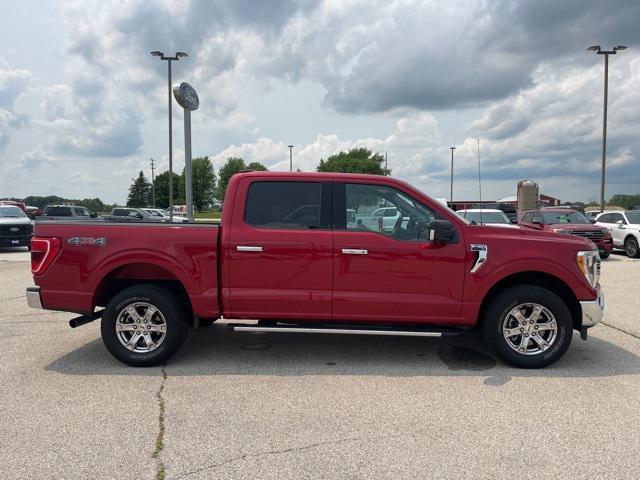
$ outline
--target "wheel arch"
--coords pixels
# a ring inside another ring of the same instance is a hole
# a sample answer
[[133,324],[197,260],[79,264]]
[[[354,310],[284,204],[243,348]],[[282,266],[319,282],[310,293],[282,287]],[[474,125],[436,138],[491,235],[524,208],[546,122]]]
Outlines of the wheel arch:
[[95,289],[92,304],[92,308],[99,306],[106,306],[110,299],[125,289],[141,284],[152,285],[162,287],[175,294],[178,299],[187,310],[189,314],[189,318],[193,318],[193,307],[187,290],[184,284],[174,273],[163,267],[155,264],[142,262],[134,262],[124,264],[114,268],[104,275]]
[[478,328],[482,328],[484,320],[485,313],[492,300],[502,291],[508,288],[519,285],[535,285],[550,290],[563,300],[571,314],[574,329],[579,329],[582,321],[582,312],[579,301],[573,291],[565,281],[558,277],[549,273],[537,271],[526,271],[511,274],[497,281],[486,293],[481,303],[478,313],[477,324]]

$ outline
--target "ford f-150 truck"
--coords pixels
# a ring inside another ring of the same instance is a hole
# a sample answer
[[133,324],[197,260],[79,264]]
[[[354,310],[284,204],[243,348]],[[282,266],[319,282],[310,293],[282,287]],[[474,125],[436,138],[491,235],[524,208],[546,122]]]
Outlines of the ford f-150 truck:
[[[32,271],[36,286],[26,289],[30,306],[81,314],[69,322],[74,327],[100,318],[103,343],[116,358],[132,366],[150,366],[166,361],[178,348],[190,327],[197,328],[221,318],[255,321],[228,323],[229,330],[245,331],[393,335],[435,337],[455,335],[481,328],[487,341],[502,359],[518,367],[536,368],[550,364],[565,354],[575,329],[586,339],[587,329],[601,320],[604,304],[599,282],[600,262],[597,247],[585,238],[524,229],[511,229],[471,224],[438,202],[402,181],[383,176],[327,173],[248,172],[233,176],[228,187],[221,226],[202,224],[37,223],[32,246]],[[347,220],[347,212],[356,208],[371,211],[371,207],[396,207],[401,214],[391,230],[366,229]]]

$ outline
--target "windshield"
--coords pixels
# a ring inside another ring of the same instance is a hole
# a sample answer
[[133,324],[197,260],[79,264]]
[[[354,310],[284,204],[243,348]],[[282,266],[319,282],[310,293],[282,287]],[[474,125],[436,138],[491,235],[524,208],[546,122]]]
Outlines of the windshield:
[[506,216],[506,215],[500,212],[464,212],[463,215],[468,221],[472,221],[478,224],[486,224],[490,223],[495,224],[509,224],[510,222]]
[[568,211],[566,212],[542,212],[545,224],[565,224],[569,223],[582,224],[591,224],[591,222],[585,215],[580,212],[576,211]]
[[23,211],[19,208],[14,206],[0,206],[0,217],[24,217],[26,216]]
[[625,211],[628,220],[630,224],[640,224],[640,211],[627,211],[626,213]]

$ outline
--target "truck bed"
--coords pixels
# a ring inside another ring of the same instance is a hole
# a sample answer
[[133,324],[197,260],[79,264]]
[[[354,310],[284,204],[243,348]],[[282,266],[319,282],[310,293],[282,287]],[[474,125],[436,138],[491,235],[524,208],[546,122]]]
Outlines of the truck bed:
[[34,282],[41,288],[43,308],[76,312],[86,315],[92,313],[97,306],[104,306],[114,291],[128,282],[150,281],[159,282],[179,294],[188,297],[193,313],[203,318],[215,318],[219,316],[217,256],[220,228],[212,224],[175,224],[88,222],[36,222],[34,237],[55,237],[59,239],[59,249],[53,266],[39,275],[34,275]]

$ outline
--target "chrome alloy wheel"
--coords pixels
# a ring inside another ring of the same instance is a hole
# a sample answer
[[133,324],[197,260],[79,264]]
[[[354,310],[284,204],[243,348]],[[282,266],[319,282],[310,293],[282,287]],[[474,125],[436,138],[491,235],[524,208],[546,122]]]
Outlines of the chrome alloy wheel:
[[117,317],[115,326],[117,337],[121,344],[127,349],[136,353],[148,353],[158,348],[165,339],[167,326],[166,321],[161,311],[151,304],[146,302],[136,302],[130,304],[121,311]]
[[505,339],[510,348],[523,355],[537,355],[549,349],[554,343],[557,337],[558,331],[557,323],[552,313],[545,307],[539,304],[533,303],[524,303],[513,308],[506,316],[503,323],[502,330]]

